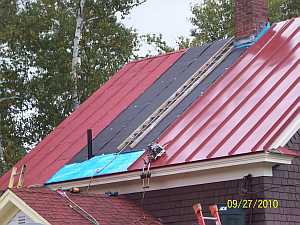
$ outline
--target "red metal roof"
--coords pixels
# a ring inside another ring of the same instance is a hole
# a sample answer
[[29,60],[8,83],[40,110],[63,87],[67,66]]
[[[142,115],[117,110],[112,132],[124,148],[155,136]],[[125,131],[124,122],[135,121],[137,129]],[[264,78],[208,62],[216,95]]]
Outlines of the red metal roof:
[[[115,118],[146,90],[150,86],[172,65],[184,54],[185,50],[128,63],[90,97],[75,111],[68,117],[44,139],[29,153],[21,160],[17,164],[18,168],[25,163],[27,167],[25,185],[40,184],[44,183],[59,169],[66,163],[72,159],[86,144],[86,130],[89,128],[93,129],[93,135],[95,136],[102,130]],[[0,187],[3,188],[8,184],[9,172],[0,178]]]
[[[92,194],[73,194],[67,193],[67,196],[74,202],[90,214],[102,225],[115,225],[124,224],[128,225],[132,224],[143,225],[147,225],[151,224],[156,225],[162,225],[156,219],[128,200],[120,197],[110,197]],[[42,188],[35,188],[33,189],[13,189],[12,191],[41,216],[53,225],[65,225],[69,224],[78,225],[91,225],[91,223],[74,209],[70,207],[70,205],[75,206],[74,204],[69,202],[66,198],[55,192]]]
[[[300,111],[300,47],[300,18],[298,18],[276,24],[254,45],[245,52],[242,56],[215,84],[211,86],[205,94],[197,99],[191,107],[176,120],[174,124],[163,133],[158,142],[166,148],[166,155],[153,164],[154,167],[210,159],[254,152],[268,149],[275,139]],[[129,169],[140,169],[143,161],[139,160]]]

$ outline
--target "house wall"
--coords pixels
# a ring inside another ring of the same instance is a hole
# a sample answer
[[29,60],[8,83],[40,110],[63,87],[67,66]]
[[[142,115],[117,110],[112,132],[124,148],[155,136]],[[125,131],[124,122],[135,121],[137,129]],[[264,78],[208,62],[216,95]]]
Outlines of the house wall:
[[[188,225],[197,224],[192,205],[199,202],[203,205],[205,215],[209,215],[207,209],[209,205],[220,203],[225,203],[229,200],[236,199],[236,200],[245,199],[255,199],[278,200],[279,204],[279,208],[270,208],[269,206],[265,209],[246,209],[246,225],[300,225],[300,158],[296,158],[291,165],[279,165],[273,167],[273,177],[256,177],[246,181],[245,179],[222,182],[182,187],[163,190],[146,192],[143,205],[144,208],[156,217],[161,219],[164,224],[169,225]],[[133,200],[140,205],[142,197],[142,193],[127,194],[127,197]],[[242,194],[244,189],[246,194]]]
[[276,209],[266,209],[266,213],[265,218],[266,222],[265,225],[300,225],[300,157],[293,160],[293,165],[280,165],[273,168],[273,177],[264,177],[263,180],[265,190],[264,194],[265,198],[270,199],[276,199],[280,202],[280,207]]
[[[201,203],[204,210],[205,215],[209,215],[207,211],[208,206],[217,203],[226,203],[227,200],[238,199],[250,199],[254,197],[249,194],[244,195],[240,193],[247,187],[248,192],[258,192],[256,198],[263,198],[263,187],[264,177],[259,177],[257,178],[252,178],[250,183],[243,179],[239,180],[198,185],[155,191],[146,192],[144,201],[143,208],[162,220],[163,224],[170,225],[188,225],[197,224],[196,218],[192,206],[196,203]],[[264,209],[247,209],[246,224],[259,225],[264,225]],[[138,204],[141,204],[142,194],[140,193],[136,193],[132,194],[128,194],[127,197],[133,200]]]
[[[267,177],[263,178],[264,186],[266,190],[264,194],[266,198],[274,199],[278,199],[280,203],[280,207],[277,209],[266,209],[266,225],[300,225],[300,157],[293,160],[292,165],[280,165],[273,168],[273,177]],[[286,145],[287,148],[292,149],[298,151],[300,150],[300,130],[298,130],[294,136],[290,140]]]

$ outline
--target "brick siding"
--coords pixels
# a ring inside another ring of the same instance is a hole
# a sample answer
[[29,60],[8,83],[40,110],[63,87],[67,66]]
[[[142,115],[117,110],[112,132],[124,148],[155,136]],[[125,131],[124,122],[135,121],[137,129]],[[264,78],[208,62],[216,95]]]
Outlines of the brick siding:
[[235,3],[235,16],[234,20],[235,26],[235,36],[238,38],[248,37],[256,32],[264,22],[266,22],[268,15],[268,1],[266,0],[236,0]]

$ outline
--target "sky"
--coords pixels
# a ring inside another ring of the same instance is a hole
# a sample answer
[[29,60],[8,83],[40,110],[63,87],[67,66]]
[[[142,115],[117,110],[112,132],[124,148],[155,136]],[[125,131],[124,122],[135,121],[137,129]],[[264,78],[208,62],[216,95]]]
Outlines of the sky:
[[157,34],[161,33],[163,35],[163,39],[166,41],[169,46],[176,47],[176,41],[178,38],[178,36],[190,36],[190,31],[193,27],[189,20],[192,15],[191,12],[191,6],[202,1],[200,0],[147,0],[146,2],[132,10],[131,14],[127,16],[123,22],[126,26],[136,28],[139,34],[153,33]]

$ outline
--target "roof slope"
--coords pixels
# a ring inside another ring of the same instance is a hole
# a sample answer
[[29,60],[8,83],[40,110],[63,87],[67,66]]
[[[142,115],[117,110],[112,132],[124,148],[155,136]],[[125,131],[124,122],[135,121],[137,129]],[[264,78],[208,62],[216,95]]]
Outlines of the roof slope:
[[[162,225],[157,220],[130,201],[120,197],[110,197],[98,195],[74,194],[67,193],[67,196],[74,202],[90,214],[98,221],[100,225],[114,225],[125,224],[150,225],[148,224],[157,225]],[[53,225],[65,225],[69,224],[78,225],[92,225],[87,219],[75,210],[76,206],[66,198],[55,192],[42,188],[35,188],[33,189],[13,189],[13,192],[41,216]],[[73,206],[73,209],[69,206]]]
[[[268,149],[276,137],[291,121],[300,112],[300,62],[300,18],[276,24],[254,45],[246,51],[236,64],[232,67],[202,96],[170,127],[163,134],[159,140],[160,145],[165,145],[167,154],[152,166],[159,166],[182,163],[247,153]],[[142,162],[138,161],[130,169],[139,169]]]
[[[178,60],[158,79],[126,109],[121,113],[104,129],[97,135],[93,141],[93,154],[99,154],[116,152],[118,151],[117,147],[139,126],[162,104],[174,93],[175,93],[182,84],[188,79],[229,40],[221,40],[213,43],[207,44],[200,47],[192,48],[188,49],[186,53]],[[177,117],[191,105],[193,101],[205,91],[220,75],[224,73],[225,69],[231,65],[240,55],[245,50],[239,49],[234,51],[212,72],[176,107],[170,112],[168,116],[158,123],[156,127],[134,148],[138,149],[145,148],[150,143],[156,140],[160,135],[171,123],[175,121]],[[78,162],[87,159],[87,146],[85,146],[77,156],[71,162]],[[127,150],[131,149],[128,145]]]
[[[75,111],[68,117],[44,139],[29,153],[21,160],[17,164],[18,167],[25,163],[27,167],[25,185],[36,184],[43,184],[60,168],[66,163],[70,161],[86,144],[86,130],[89,128],[93,129],[94,136],[102,130],[125,109],[135,100],[165,72],[170,66],[180,58],[185,51],[181,51],[128,63],[90,97]],[[0,187],[3,188],[7,185],[9,177],[9,172],[0,178]]]

